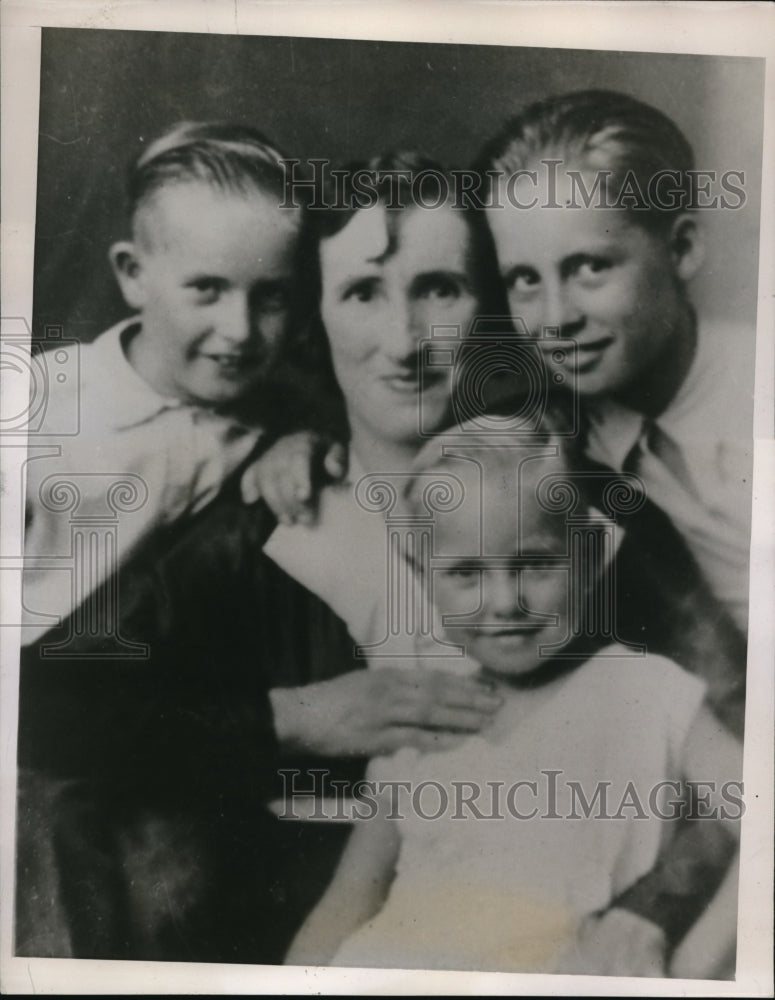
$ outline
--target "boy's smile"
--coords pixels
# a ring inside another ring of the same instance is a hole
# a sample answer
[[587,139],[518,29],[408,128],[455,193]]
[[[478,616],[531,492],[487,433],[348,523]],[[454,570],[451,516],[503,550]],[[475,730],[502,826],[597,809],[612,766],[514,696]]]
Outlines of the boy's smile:
[[[631,390],[635,387],[645,393],[660,392],[687,351],[686,339],[691,337],[691,313],[683,292],[686,266],[679,259],[668,235],[659,236],[634,223],[632,215],[623,210],[582,205],[576,193],[573,206],[566,205],[574,193],[566,173],[558,174],[556,198],[563,208],[546,208],[549,193],[540,183],[520,192],[520,181],[516,182],[517,200],[524,205],[537,198],[535,208],[516,208],[501,189],[501,207],[487,210],[513,318],[521,318],[532,334],[539,336],[545,327],[558,328],[561,336],[577,341],[575,387],[582,395],[621,394],[623,402],[632,402]],[[555,360],[550,340],[546,344],[546,359],[551,369],[568,363]],[[592,174],[586,174],[586,185],[592,184]]]
[[298,221],[294,213],[281,213],[268,196],[257,191],[241,192],[221,191],[201,182],[174,183],[158,191],[138,210],[132,274],[121,283],[127,300],[141,312],[142,330],[130,344],[130,360],[138,371],[160,394],[203,405],[224,405],[237,400],[265,376],[276,358],[288,317]]

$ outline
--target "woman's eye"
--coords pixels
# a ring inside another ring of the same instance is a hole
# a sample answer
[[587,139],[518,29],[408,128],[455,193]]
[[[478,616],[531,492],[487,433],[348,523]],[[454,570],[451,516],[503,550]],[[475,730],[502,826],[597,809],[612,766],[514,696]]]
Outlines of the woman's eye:
[[343,301],[352,301],[360,303],[369,303],[378,295],[379,282],[375,279],[364,279],[358,281],[347,287],[342,297]]
[[457,299],[461,293],[461,289],[459,283],[452,278],[441,276],[434,276],[428,278],[421,282],[418,291],[419,296],[438,301],[449,301]]
[[540,284],[540,278],[537,272],[530,268],[518,268],[509,275],[507,279],[507,287],[509,292],[519,296],[525,296],[534,293],[538,288]]
[[590,257],[578,262],[574,270],[575,277],[582,283],[596,283],[603,279],[612,266],[610,261],[605,258],[599,257]]

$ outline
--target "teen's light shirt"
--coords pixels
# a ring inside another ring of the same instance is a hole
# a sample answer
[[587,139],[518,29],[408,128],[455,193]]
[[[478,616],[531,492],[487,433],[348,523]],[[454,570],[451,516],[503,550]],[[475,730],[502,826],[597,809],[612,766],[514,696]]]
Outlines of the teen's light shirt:
[[753,459],[753,338],[750,330],[700,322],[696,354],[686,378],[668,408],[653,421],[609,398],[588,403],[589,431],[586,449],[590,457],[620,472],[624,468],[637,473],[644,482],[649,498],[667,513],[686,542],[710,586],[744,632],[748,625],[748,586]]
[[[224,480],[248,456],[262,434],[260,429],[247,427],[207,408],[183,404],[180,400],[161,397],[131,368],[121,344],[140,327],[136,318],[114,326],[80,351],[80,377],[61,386],[52,382],[43,425],[30,444],[26,481],[25,569],[23,587],[23,644],[30,644],[74,610],[76,604],[102,584],[151,531],[199,510],[215,497]],[[112,528],[112,548],[102,552],[96,537]],[[78,414],[78,434],[63,434],[63,428],[70,428],[75,407]],[[87,549],[76,553],[85,536]],[[90,529],[95,550],[89,549]]]

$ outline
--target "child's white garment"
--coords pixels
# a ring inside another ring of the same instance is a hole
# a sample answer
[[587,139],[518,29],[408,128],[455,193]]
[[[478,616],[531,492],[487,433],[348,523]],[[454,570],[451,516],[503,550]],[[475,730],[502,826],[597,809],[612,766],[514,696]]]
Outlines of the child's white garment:
[[[412,793],[395,793],[404,819],[395,820],[402,841],[395,879],[381,912],[344,942],[331,965],[534,972],[551,972],[572,944],[579,919],[602,908],[652,868],[666,827],[654,808],[670,815],[669,801],[679,799],[676,786],[659,789],[660,782],[677,778],[681,746],[704,695],[704,685],[670,661],[658,656],[632,657],[620,646],[608,646],[570,674],[551,682],[554,689],[534,713],[514,718],[516,700],[506,702],[495,742],[479,734],[452,751],[422,755],[411,748],[372,763],[373,780],[411,782]],[[482,791],[474,802],[478,816],[461,800],[471,796],[471,783]]]
[[[23,643],[30,643],[74,609],[76,593],[81,600],[101,584],[151,530],[204,507],[216,494],[226,477],[247,457],[262,433],[208,409],[161,397],[130,367],[121,342],[139,328],[137,318],[120,323],[80,349],[80,376],[61,385],[52,381],[42,428],[30,441],[27,470],[25,550]],[[76,587],[74,577],[73,532],[92,526],[95,534],[109,526],[115,527],[116,549],[111,555],[82,556]],[[78,434],[68,435],[74,410],[78,412]]]
[[666,410],[656,420],[657,440],[642,415],[608,398],[589,402],[586,407],[590,422],[587,449],[590,457],[620,472],[625,465],[643,479],[649,498],[665,511],[685,540],[716,596],[724,603],[741,629],[748,629],[748,583],[753,456],[753,331],[700,321],[695,357],[685,380]]

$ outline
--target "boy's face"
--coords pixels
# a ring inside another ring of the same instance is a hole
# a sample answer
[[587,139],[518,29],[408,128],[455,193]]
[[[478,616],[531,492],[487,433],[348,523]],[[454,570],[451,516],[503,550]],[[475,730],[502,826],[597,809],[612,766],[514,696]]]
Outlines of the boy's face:
[[398,442],[413,441],[418,438],[420,406],[425,428],[439,427],[448,410],[452,383],[452,368],[421,372],[421,342],[430,336],[434,325],[456,326],[465,336],[479,306],[471,266],[471,235],[462,213],[448,206],[425,210],[417,207],[405,210],[397,219],[397,247],[386,255],[389,242],[387,211],[382,205],[358,211],[343,229],[320,244],[321,290],[321,313],[330,346],[335,374],[344,394],[351,424],[363,426],[379,438]]
[[[561,644],[567,637],[570,589],[568,568],[543,565],[541,557],[564,556],[566,547],[557,525],[535,524],[521,531],[521,544],[517,542],[514,509],[507,504],[487,504],[487,548],[496,556],[455,556],[445,560],[445,566],[433,569],[433,601],[441,616],[455,615],[466,616],[458,623],[446,623],[445,628],[451,641],[464,644],[466,653],[487,668],[506,675],[517,676],[536,668],[541,661],[539,646]],[[481,523],[464,504],[459,510],[441,517],[434,536],[434,552],[477,552]],[[509,565],[503,557],[516,557],[520,551],[531,555]]]
[[244,394],[270,370],[286,328],[298,221],[294,213],[282,213],[268,196],[254,190],[244,194],[217,190],[204,183],[187,182],[171,185],[156,192],[137,212],[132,283],[128,301],[142,312],[142,371],[160,393],[204,405],[228,404]]
[[[577,192],[574,207],[544,208],[549,196],[545,174],[539,168],[537,185],[522,177],[515,185],[516,200],[525,205],[537,198],[534,208],[520,209],[511,203],[503,187],[500,193],[503,206],[487,210],[513,318],[521,318],[531,333],[539,337],[544,327],[558,328],[560,336],[577,341],[576,389],[586,396],[624,393],[640,379],[671,365],[670,353],[686,308],[676,263],[667,237],[659,237],[634,224],[625,210],[584,206]],[[571,198],[572,190],[567,175],[560,172],[557,177],[556,201],[561,205]],[[545,356],[550,369],[563,367],[552,356],[552,339],[547,340]],[[588,191],[594,175],[583,174]]]

